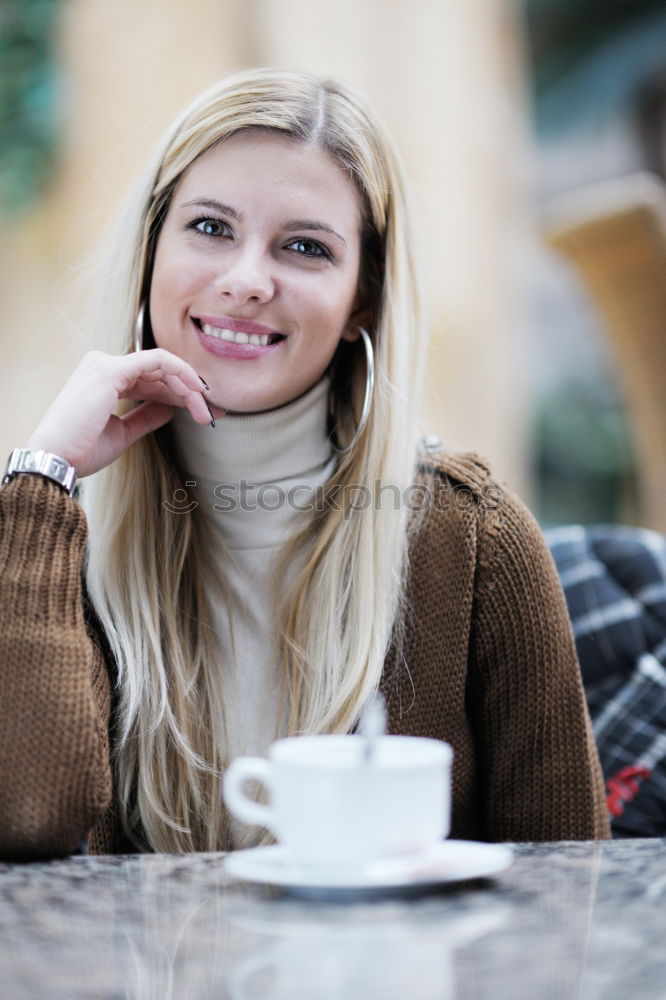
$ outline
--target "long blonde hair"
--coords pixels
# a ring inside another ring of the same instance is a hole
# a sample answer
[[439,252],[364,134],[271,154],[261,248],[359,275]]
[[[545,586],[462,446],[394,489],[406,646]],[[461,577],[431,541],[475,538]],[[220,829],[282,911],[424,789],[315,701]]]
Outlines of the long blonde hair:
[[[366,216],[362,242],[360,288],[371,310],[376,369],[375,393],[367,428],[351,452],[340,461],[327,487],[339,500],[315,516],[283,555],[288,562],[297,550],[306,556],[280,613],[282,678],[288,707],[287,733],[349,732],[380,679],[388,648],[398,642],[405,574],[409,515],[404,504],[374,502],[368,510],[354,510],[352,484],[374,492],[377,484],[389,484],[397,497],[412,483],[418,433],[417,414],[424,349],[418,277],[400,167],[384,130],[355,95],[341,86],[308,75],[264,69],[236,74],[221,81],[188,108],[168,133],[135,196],[106,268],[106,294],[96,321],[107,349],[117,354],[132,350],[135,315],[149,289],[155,243],[175,186],[189,165],[208,148],[242,129],[265,128],[323,148],[352,177],[362,195]],[[228,824],[220,798],[220,777],[225,767],[225,701],[221,671],[211,668],[220,659],[208,599],[202,583],[207,548],[205,519],[171,516],[161,505],[183,482],[166,428],[139,441],[111,466],[85,483],[84,499],[91,536],[87,574],[87,586],[118,666],[114,765],[123,823],[138,845],[169,852],[228,848]],[[337,443],[344,445],[353,435],[366,381],[361,342],[342,346],[343,356],[331,381]],[[222,600],[225,593],[223,567],[216,567]]]

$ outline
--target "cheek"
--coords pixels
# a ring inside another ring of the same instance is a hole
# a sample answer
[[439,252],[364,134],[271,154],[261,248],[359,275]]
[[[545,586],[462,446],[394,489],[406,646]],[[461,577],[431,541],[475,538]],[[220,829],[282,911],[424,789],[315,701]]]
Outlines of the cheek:
[[169,254],[161,258],[156,257],[151,284],[150,297],[150,314],[156,345],[168,349],[174,349],[182,335],[188,312],[209,278],[200,266],[194,267],[186,254]]
[[161,299],[175,301],[202,286],[205,282],[207,277],[200,267],[193,267],[186,255],[169,255],[168,258],[156,258],[151,287],[153,292]]
[[192,283],[193,274],[182,266],[181,262],[173,254],[163,255],[157,253],[151,281],[150,296],[150,316],[154,339],[157,346],[177,353],[179,342],[182,313],[187,302]]
[[327,332],[331,336],[335,333],[340,336],[345,328],[350,314],[353,310],[356,302],[356,280],[347,279],[324,285],[311,296],[302,298],[303,307],[308,309],[321,328],[322,333]]

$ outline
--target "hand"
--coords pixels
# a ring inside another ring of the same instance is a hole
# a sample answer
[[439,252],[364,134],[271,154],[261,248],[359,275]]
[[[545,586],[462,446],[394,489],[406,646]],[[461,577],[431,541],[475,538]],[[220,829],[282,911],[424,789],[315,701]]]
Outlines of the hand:
[[[73,465],[79,477],[84,477],[109,465],[139,438],[165,424],[172,418],[175,406],[187,408],[195,421],[201,424],[209,423],[211,418],[202,394],[202,381],[192,367],[173,354],[162,349],[153,349],[118,357],[95,351],[86,354],[36,428],[26,445],[31,449],[52,452]],[[141,404],[121,418],[112,412],[119,399],[142,400]]]

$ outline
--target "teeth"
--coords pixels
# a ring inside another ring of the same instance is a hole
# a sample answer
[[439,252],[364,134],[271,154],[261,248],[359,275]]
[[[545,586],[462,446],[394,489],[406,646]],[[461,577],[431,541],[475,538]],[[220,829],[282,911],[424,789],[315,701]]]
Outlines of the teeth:
[[237,332],[212,326],[208,324],[202,324],[202,330],[206,335],[215,337],[222,340],[242,344],[251,344],[255,346],[267,346],[269,342],[269,335],[258,335],[254,334],[250,335],[244,332]]

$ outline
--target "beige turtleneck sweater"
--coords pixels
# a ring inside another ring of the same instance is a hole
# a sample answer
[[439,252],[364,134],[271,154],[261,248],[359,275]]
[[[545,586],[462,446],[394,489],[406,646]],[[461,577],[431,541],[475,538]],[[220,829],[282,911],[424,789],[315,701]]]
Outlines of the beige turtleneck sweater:
[[224,671],[229,756],[264,753],[276,734],[278,697],[277,646],[274,622],[276,598],[287,581],[276,579],[276,562],[282,546],[299,526],[303,513],[297,508],[306,506],[333,472],[336,460],[327,431],[328,378],[324,378],[300,398],[276,410],[256,414],[228,415],[217,420],[215,428],[196,424],[185,410],[177,411],[172,424],[176,443],[186,475],[188,495],[198,506],[198,514],[209,516],[213,529],[212,561],[221,566],[232,596],[231,631],[226,607],[212,577],[208,580],[220,650],[219,669]]

